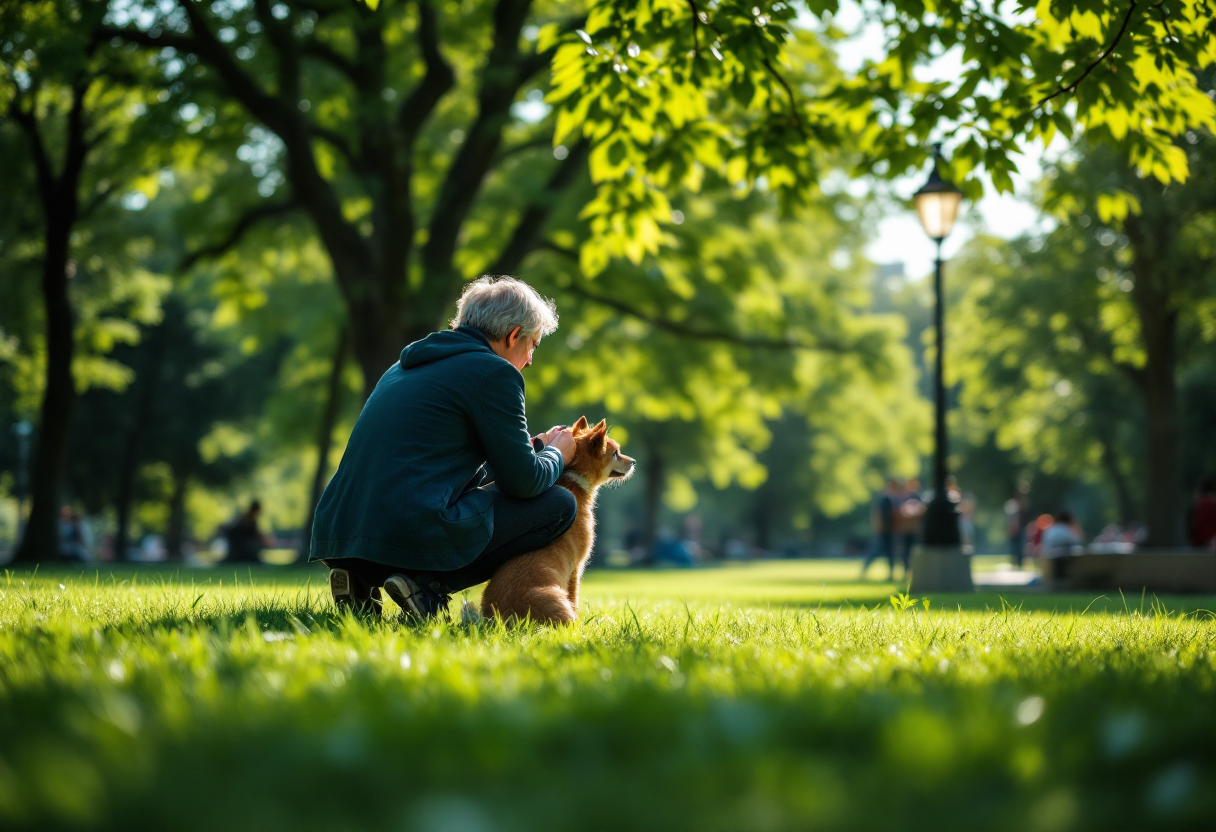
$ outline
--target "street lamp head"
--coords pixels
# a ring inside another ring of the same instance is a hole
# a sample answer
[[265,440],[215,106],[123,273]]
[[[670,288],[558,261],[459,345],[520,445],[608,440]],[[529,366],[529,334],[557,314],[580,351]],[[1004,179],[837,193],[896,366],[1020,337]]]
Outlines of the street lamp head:
[[963,193],[951,182],[942,178],[937,170],[941,157],[940,144],[935,146],[932,170],[928,182],[914,194],[913,199],[921,223],[928,236],[939,243],[950,233],[955,222]]

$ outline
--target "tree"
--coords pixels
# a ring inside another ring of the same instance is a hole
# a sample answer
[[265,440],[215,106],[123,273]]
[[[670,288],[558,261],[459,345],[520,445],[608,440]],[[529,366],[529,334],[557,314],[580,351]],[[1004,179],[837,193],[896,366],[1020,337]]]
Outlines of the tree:
[[[458,15],[443,15],[430,3],[387,3],[376,12],[339,0],[293,3],[205,4],[183,0],[166,14],[163,4],[146,3],[115,13],[114,35],[160,51],[181,65],[174,79],[205,96],[217,83],[266,134],[263,144],[283,149],[280,170],[291,189],[285,201],[309,216],[330,257],[350,315],[353,352],[363,370],[365,395],[405,344],[434,329],[446,317],[469,271],[460,250],[487,179],[544,150],[548,136],[513,109],[520,93],[541,85],[553,51],[538,51],[524,32],[533,5],[527,0],[480,4]],[[515,206],[514,227],[497,223],[493,237],[497,251],[479,264],[503,273],[517,269],[554,204],[549,192],[562,190],[579,172],[586,158],[578,148],[564,159],[531,169],[551,186],[529,188]],[[275,211],[270,205],[255,204],[237,228]],[[152,23],[131,23],[142,11]]]
[[[1128,157],[1104,148],[1089,148],[1077,163],[1060,167],[1052,183],[1051,206],[1065,217],[1059,226],[1041,240],[1021,241],[988,263],[972,257],[970,287],[960,318],[964,404],[989,413],[1003,445],[1024,447],[1033,456],[1073,470],[1088,465],[1107,472],[1124,519],[1141,515],[1147,524],[1151,546],[1182,545],[1183,489],[1183,423],[1178,379],[1209,360],[1216,332],[1211,323],[1216,312],[1216,251],[1211,244],[1216,223],[1216,200],[1210,184],[1216,173],[1216,140],[1209,131],[1192,132],[1180,146],[1194,175],[1188,182],[1166,185],[1138,176]],[[1188,453],[1201,453],[1208,435]],[[1132,507],[1143,498],[1143,512]]]
[[[45,363],[37,442],[33,459],[31,515],[15,560],[32,561],[52,557],[58,552],[57,522],[60,486],[75,400],[76,340],[80,334],[68,283],[84,269],[99,270],[73,256],[73,240],[79,236],[79,226],[104,208],[121,184],[147,163],[147,155],[160,145],[146,140],[160,125],[152,113],[136,127],[131,111],[142,99],[127,86],[136,67],[106,61],[95,35],[105,7],[68,0],[40,0],[29,3],[6,5],[0,12],[0,69],[5,74],[0,89],[0,111],[5,121],[17,127],[26,140],[41,214],[40,279],[45,338]],[[112,337],[116,329],[111,322],[102,338]]]
[[[164,300],[162,321],[144,331],[137,344],[119,348],[114,356],[133,372],[133,381],[120,391],[96,389],[82,397],[67,479],[69,488],[93,510],[113,506],[117,520],[113,551],[120,560],[127,552],[135,505],[141,501],[164,500],[168,507],[166,547],[170,557],[180,557],[185,533],[185,499],[190,486],[225,487],[248,475],[261,459],[260,449],[242,431],[259,414],[271,392],[286,346],[282,341],[248,355],[228,345],[210,331],[204,305],[180,292]],[[153,467],[163,467],[165,483],[154,483],[148,475]]]
[[[1166,546],[1183,544],[1182,520],[1181,431],[1178,384],[1181,355],[1199,343],[1216,340],[1203,322],[1216,312],[1216,251],[1211,242],[1216,223],[1216,195],[1210,184],[1216,174],[1216,141],[1209,129],[1190,133],[1180,146],[1196,176],[1187,182],[1168,186],[1136,175],[1129,158],[1113,151],[1088,153],[1074,170],[1063,172],[1057,190],[1076,195],[1076,206],[1089,217],[1099,243],[1115,249],[1110,281],[1118,280],[1134,311],[1128,329],[1137,334],[1134,350],[1115,357],[1115,366],[1131,380],[1143,404],[1147,434],[1147,475],[1146,516],[1151,544]],[[1118,210],[1120,196],[1130,204],[1125,215]]]
[[[638,263],[671,237],[670,191],[695,188],[708,170],[745,186],[763,183],[789,204],[805,201],[827,168],[895,173],[924,161],[925,139],[939,119],[963,122],[968,139],[954,153],[957,176],[983,163],[998,187],[1006,187],[1018,141],[1084,125],[1092,130],[1135,135],[1139,164],[1166,178],[1186,174],[1167,138],[1212,116],[1213,103],[1195,90],[1189,67],[1212,63],[1206,7],[1177,0],[1127,11],[1098,2],[1070,17],[1071,7],[1042,7],[1033,23],[1009,23],[1000,12],[962,5],[939,7],[931,18],[917,2],[884,3],[875,12],[891,30],[890,57],[851,78],[826,69],[834,30],[792,32],[794,4],[721,2],[711,9],[692,2],[593,2],[587,17],[560,5],[511,0],[442,7],[426,0],[358,5],[339,0],[159,3],[146,0],[114,9],[111,35],[155,51],[167,77],[206,104],[217,87],[266,133],[262,142],[291,191],[281,204],[253,204],[237,229],[294,204],[310,217],[331,258],[351,318],[353,347],[368,392],[403,344],[434,329],[446,316],[465,279],[481,271],[513,272],[535,248],[557,210],[581,211],[589,231],[578,240],[584,273],[594,275],[616,256]],[[912,73],[940,48],[962,48],[965,70],[959,84],[921,84]],[[588,166],[598,190],[585,207],[562,200]],[[509,211],[485,212],[488,192],[512,188]],[[539,99],[546,91],[562,111],[553,120]],[[836,5],[816,3],[809,10],[827,14]],[[1135,62],[1136,74],[1109,71]],[[560,161],[542,158],[551,142]]]

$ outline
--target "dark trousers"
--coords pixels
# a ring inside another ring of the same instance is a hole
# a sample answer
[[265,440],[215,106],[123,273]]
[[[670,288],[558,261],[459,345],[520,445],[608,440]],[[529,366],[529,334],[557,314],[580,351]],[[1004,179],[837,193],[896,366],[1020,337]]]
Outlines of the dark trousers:
[[1015,536],[1009,538],[1010,552],[1011,556],[1016,568],[1021,569],[1023,565],[1024,558],[1025,538],[1025,534],[1023,530]]
[[564,534],[574,522],[578,506],[572,493],[564,487],[555,485],[535,498],[517,499],[502,495],[494,503],[494,530],[486,549],[470,563],[458,569],[447,571],[419,571],[395,567],[355,558],[330,558],[323,561],[329,568],[344,568],[356,573],[374,586],[380,586],[392,574],[405,572],[422,583],[439,582],[450,592],[458,592],[489,580],[502,564],[514,557],[542,548]]
[[906,533],[900,534],[901,544],[899,551],[905,573],[909,572],[913,548],[916,546],[916,532]]
[[895,535],[891,532],[882,532],[875,535],[874,543],[866,559],[862,571],[862,575],[877,558],[884,557],[888,562],[890,571],[893,575],[895,563]]

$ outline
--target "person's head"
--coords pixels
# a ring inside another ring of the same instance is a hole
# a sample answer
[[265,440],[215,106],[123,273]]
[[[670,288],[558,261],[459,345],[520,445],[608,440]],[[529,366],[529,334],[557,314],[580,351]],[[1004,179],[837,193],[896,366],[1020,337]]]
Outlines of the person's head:
[[59,513],[62,520],[69,520],[73,519],[74,513],[73,508],[69,505],[62,505]]
[[1055,514],[1055,521],[1060,524],[1071,525],[1074,519],[1073,514],[1067,510],[1061,510]]
[[261,510],[261,505],[259,500],[255,499],[250,502],[248,513],[251,516],[257,516]]
[[484,276],[467,285],[457,304],[457,313],[451,324],[452,328],[466,326],[477,330],[486,336],[495,352],[520,370],[531,364],[533,351],[543,337],[555,331],[559,326],[554,301],[545,298],[524,282],[507,276]]

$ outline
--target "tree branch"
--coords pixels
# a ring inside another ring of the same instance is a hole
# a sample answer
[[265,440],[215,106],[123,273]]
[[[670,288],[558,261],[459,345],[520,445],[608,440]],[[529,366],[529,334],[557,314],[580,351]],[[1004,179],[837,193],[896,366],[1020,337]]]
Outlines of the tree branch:
[[272,15],[270,0],[253,0],[255,11],[265,31],[267,40],[274,46],[279,58],[279,98],[291,102],[298,102],[300,97],[300,72],[298,47],[291,32],[289,18],[281,21]]
[[[742,335],[723,330],[705,329],[670,320],[636,307],[617,298],[599,294],[576,283],[562,288],[586,300],[615,310],[656,328],[684,338],[696,340],[722,342],[754,349],[783,350],[802,350],[843,354],[853,353],[858,350],[836,341],[820,339],[813,341],[807,341],[791,336],[784,338],[772,338]],[[574,250],[546,241],[540,246],[578,261],[578,254]]]
[[1091,63],[1085,69],[1071,84],[1059,88],[1039,101],[1032,109],[1036,110],[1058,96],[1065,94],[1070,95],[1074,93],[1082,81],[1096,68],[1110,56],[1127,31],[1132,17],[1137,7],[1137,0],[1132,0],[1128,10],[1116,35],[1107,48]]
[[742,335],[726,331],[702,329],[663,318],[632,306],[616,298],[596,294],[578,285],[563,287],[581,297],[597,304],[609,307],[663,331],[688,339],[721,342],[754,349],[781,350],[804,350],[842,354],[853,351],[836,342],[820,340],[811,342],[801,340],[792,336],[785,338],[771,338]]
[[72,103],[68,116],[68,141],[64,167],[60,178],[65,187],[69,188],[71,192],[64,195],[70,202],[73,221],[75,219],[78,200],[77,187],[89,148],[85,137],[86,128],[84,122],[84,100],[93,82],[91,77],[73,84],[73,94]]
[[1165,0],[1161,0],[1151,8],[1158,11],[1165,32],[1167,37],[1178,43],[1179,39],[1174,33],[1170,25],[1167,13],[1164,7]]
[[313,135],[332,146],[345,157],[351,168],[357,172],[362,168],[359,160],[344,137],[336,131],[313,123],[309,128]]
[[517,271],[524,258],[538,246],[544,225],[563,193],[586,168],[586,161],[589,151],[589,143],[585,139],[574,146],[549,179],[539,201],[528,205],[522,213],[510,239],[489,271],[494,274],[509,274]]
[[115,182],[111,182],[96,192],[80,212],[80,217],[83,219],[87,218],[103,204],[119,187],[119,183]]
[[551,137],[547,136],[542,136],[535,139],[524,141],[502,150],[498,155],[495,161],[495,167],[496,165],[513,156],[530,150],[551,147]]
[[314,39],[299,45],[299,52],[302,57],[314,58],[335,68],[349,79],[353,81],[357,75],[353,62],[328,45],[320,41]]
[[[298,110],[298,100],[271,96],[242,68],[210,29],[200,10],[197,0],[183,0],[182,4],[189,19],[193,37],[175,39],[183,42],[180,47],[196,55],[216,72],[239,102],[283,141],[287,151],[287,176],[292,186],[294,196],[313,219],[323,242],[334,261],[335,275],[345,286],[356,271],[363,272],[370,268],[371,256],[362,237],[343,215],[339,198],[331,185],[319,173],[310,140],[309,125]],[[162,45],[152,38],[153,45]]]
[[295,199],[278,202],[263,202],[256,205],[242,215],[223,239],[189,253],[183,258],[178,267],[178,272],[186,272],[203,259],[218,256],[235,247],[257,223],[268,218],[288,213],[300,206]]
[[407,151],[412,146],[420,129],[444,95],[453,87],[455,80],[454,72],[443,56],[439,46],[438,15],[428,0],[418,0],[419,20],[417,34],[420,49],[427,68],[424,77],[402,103],[398,115],[399,126],[405,136]]
[[1073,329],[1087,351],[1100,354],[1109,361],[1111,366],[1122,373],[1137,387],[1143,387],[1147,380],[1147,375],[1144,369],[1128,362],[1115,358],[1113,346],[1107,338],[1080,320],[1073,320]]
[[[762,63],[766,70],[777,82],[783,89],[789,100],[791,116],[805,133],[805,126],[797,105],[797,99],[792,89],[786,80],[773,65],[768,56],[762,57]],[[694,57],[697,53],[696,45],[697,27],[701,12],[695,0],[686,0],[692,13],[693,19]],[[706,17],[706,25],[722,39],[723,33]]]
[[691,11],[692,25],[693,53],[694,59],[699,57],[699,38],[700,12],[696,4],[695,0],[686,0]]
[[529,76],[522,73],[537,64],[522,61],[518,46],[531,0],[499,0],[494,12],[494,42],[481,75],[481,87],[478,94],[478,114],[465,139],[448,169],[433,210],[428,239],[422,250],[424,281],[423,291],[429,304],[439,307],[446,303],[453,292],[452,263],[458,237],[484,179],[497,153],[516,93]]
[[33,109],[27,110],[20,105],[24,96],[18,89],[9,105],[9,115],[22,129],[26,134],[34,160],[40,191],[44,196],[44,200],[54,194],[55,184],[54,171],[41,136]]

